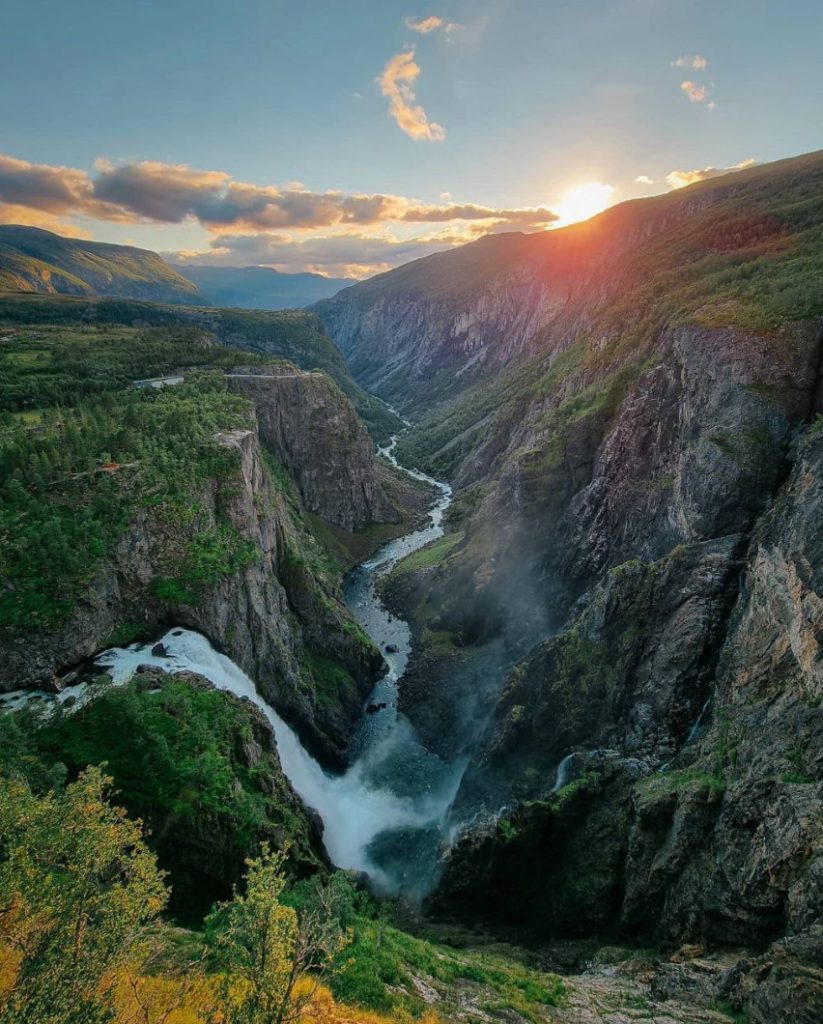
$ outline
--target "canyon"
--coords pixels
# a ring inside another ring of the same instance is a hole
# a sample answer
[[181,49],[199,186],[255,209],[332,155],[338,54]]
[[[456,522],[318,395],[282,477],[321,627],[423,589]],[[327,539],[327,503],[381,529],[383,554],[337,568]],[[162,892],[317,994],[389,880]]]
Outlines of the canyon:
[[[71,688],[105,667],[188,672],[215,682],[213,665],[264,713],[254,743],[280,749],[273,787],[298,820],[303,871],[328,861],[367,873],[377,891],[401,897],[442,927],[470,927],[548,950],[551,966],[585,967],[587,943],[662,950],[649,984],[657,998],[739,1009],[753,1022],[814,1021],[823,1002],[823,598],[820,574],[823,539],[823,276],[823,154],[810,154],[613,208],[585,223],[533,235],[501,234],[415,262],[325,298],[310,312],[244,318],[240,312],[44,297],[6,299],[5,330],[74,331],[111,323],[154,353],[155,331],[195,331],[206,340],[183,360],[141,364],[140,376],[179,371],[181,388],[134,401],[137,412],[170,406],[164,423],[186,423],[208,406],[222,425],[190,447],[203,470],[183,495],[139,500],[79,587],[67,613],[37,628],[5,627],[2,689]],[[80,471],[65,472],[51,449],[10,494],[20,504],[41,493],[75,502]],[[96,462],[93,479],[104,497],[129,466],[150,462],[150,449],[114,430],[111,441],[124,449]],[[57,414],[42,430],[62,437],[68,428]],[[113,385],[102,393],[114,406],[124,393]]]

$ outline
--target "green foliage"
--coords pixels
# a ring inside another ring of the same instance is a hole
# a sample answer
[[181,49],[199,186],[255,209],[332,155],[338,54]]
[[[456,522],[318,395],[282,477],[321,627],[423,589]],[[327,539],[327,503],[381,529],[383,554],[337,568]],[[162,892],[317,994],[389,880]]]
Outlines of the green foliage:
[[7,1024],[104,1024],[115,1019],[111,994],[112,971],[124,961],[131,940],[162,910],[167,896],[162,876],[144,843],[140,826],[108,802],[108,781],[98,769],[90,769],[64,791],[37,797],[22,780],[0,779],[0,935],[23,954],[11,989],[2,998],[0,1014]]
[[335,709],[346,703],[357,691],[357,686],[350,673],[341,663],[333,658],[311,650],[306,650],[301,660],[301,666],[319,705],[329,709]]
[[263,362],[261,356],[216,344],[212,335],[193,326],[144,328],[140,330],[127,326],[63,327],[39,325],[35,328],[6,331],[0,351],[0,408],[7,410],[75,406],[92,397],[127,388],[135,380],[164,376],[189,367],[228,368],[241,365],[254,365]]
[[[327,335],[320,320],[314,314],[300,310],[272,310],[210,309],[153,303],[127,299],[78,299],[68,295],[0,295],[0,323],[21,327],[34,325],[41,334],[44,326],[52,325],[105,335],[112,328],[132,327],[134,323],[173,332],[189,329],[218,341],[232,353],[223,366],[239,365],[251,361],[286,359],[305,370],[320,368],[330,376],[350,399],[375,437],[383,441],[400,428],[400,421],[382,402],[365,392],[352,379],[342,355]],[[213,353],[203,351],[197,361],[181,360],[177,365],[215,365]],[[136,373],[135,377],[155,376],[165,370]]]
[[658,772],[640,781],[638,785],[645,795],[653,797],[693,786],[704,788],[712,802],[721,799],[725,792],[726,784],[722,774],[694,769],[683,769],[685,770]]
[[604,685],[608,686],[614,677],[615,671],[610,654],[606,645],[590,639],[579,627],[575,626],[557,637],[553,643],[554,666],[553,688],[567,696],[586,699],[586,695]]
[[[107,394],[68,410],[48,410],[36,430],[15,422],[0,429],[0,575],[5,583],[0,592],[0,629],[35,629],[66,617],[140,506],[148,507],[153,515],[178,523],[193,497],[208,479],[228,480],[238,471],[237,457],[214,441],[215,433],[250,424],[249,403],[228,393],[222,376],[201,375],[178,387]],[[173,599],[192,601],[194,589],[248,565],[256,554],[226,523],[198,531],[172,574],[186,594],[176,593]],[[157,583],[160,594],[168,584]]]
[[713,1004],[713,1009],[722,1014],[731,1021],[731,1024],[750,1024],[751,1019],[749,1013],[744,1010],[735,1008],[725,1001],[718,1001]]
[[39,790],[66,774],[72,778],[88,766],[104,764],[117,789],[118,799],[132,815],[147,822],[162,866],[169,871],[174,891],[173,909],[187,918],[198,918],[216,896],[224,896],[240,874],[244,859],[252,854],[264,838],[291,843],[293,866],[317,865],[306,821],[297,811],[272,749],[262,748],[256,738],[250,708],[220,691],[169,680],[156,691],[157,682],[136,677],[127,687],[109,689],[80,709],[39,721],[29,712],[0,715],[0,769],[24,774]]
[[104,641],[104,647],[124,647],[144,638],[145,634],[145,627],[140,623],[127,621],[122,623],[114,629]]
[[808,770],[810,758],[807,745],[800,744],[785,750],[785,758],[791,767],[790,771],[781,773],[779,777],[782,782],[788,784],[813,784],[815,779]]
[[188,544],[181,569],[183,578],[195,585],[212,584],[227,576],[232,575],[246,568],[259,558],[260,552],[253,544],[244,540],[228,524],[222,523],[217,526],[198,532]]
[[464,533],[460,531],[455,533],[448,533],[436,540],[401,559],[392,570],[392,575],[404,575],[422,569],[431,568],[439,565],[446,561],[449,554],[464,540]]
[[562,1005],[564,990],[563,981],[551,974],[538,974],[520,965],[517,961],[479,952],[457,952],[421,937],[412,936],[389,925],[381,912],[368,916],[361,911],[352,929],[353,941],[345,953],[345,961],[332,979],[331,986],[336,998],[346,1003],[383,1013],[402,1011],[418,1016],[427,1008],[411,980],[416,977],[441,988],[447,999],[454,999],[456,986],[463,980],[489,988],[489,1008],[498,1013],[513,1010],[529,1021],[543,1020],[542,1007]]
[[232,901],[219,907],[210,918],[210,927],[217,935],[216,948],[224,974],[222,1000],[225,1024],[279,1024],[285,1017],[296,978],[293,965],[293,953],[297,937],[297,916],[294,910],[280,902],[286,881],[282,869],[283,855],[265,849],[261,856],[248,860],[245,892],[236,891]]
[[276,1024],[297,1019],[313,998],[316,986],[298,987],[302,972],[311,970],[314,981],[333,969],[350,940],[340,920],[349,900],[349,887],[342,875],[327,883],[314,882],[303,888],[295,902],[299,910],[287,902],[285,895],[284,852],[271,852],[265,845],[259,857],[248,860],[244,891],[236,890],[233,899],[215,909],[207,923],[207,929],[215,938],[215,960],[223,972],[221,1019],[227,1024]]
[[600,782],[601,775],[597,770],[589,769],[551,795],[549,802],[554,810],[558,811],[569,805],[579,794],[589,792],[595,789]]

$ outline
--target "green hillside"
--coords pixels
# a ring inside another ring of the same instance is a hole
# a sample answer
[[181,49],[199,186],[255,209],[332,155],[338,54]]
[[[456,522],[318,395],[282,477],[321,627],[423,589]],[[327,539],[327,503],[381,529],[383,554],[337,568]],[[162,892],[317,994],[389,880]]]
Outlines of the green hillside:
[[214,309],[151,303],[125,299],[91,299],[65,295],[15,294],[0,292],[0,326],[50,325],[88,330],[100,330],[113,325],[130,328],[161,328],[178,327],[195,328],[223,345],[260,354],[270,358],[284,358],[307,370],[318,368],[327,372],[350,399],[373,434],[381,440],[398,428],[398,420],[383,404],[360,388],[351,377],[341,354],[329,339],[318,317],[304,311],[251,311],[235,309]]
[[138,248],[63,237],[42,229],[12,225],[0,226],[0,290],[106,296],[114,295],[166,302],[194,302],[199,294],[197,287],[164,262],[156,253]]

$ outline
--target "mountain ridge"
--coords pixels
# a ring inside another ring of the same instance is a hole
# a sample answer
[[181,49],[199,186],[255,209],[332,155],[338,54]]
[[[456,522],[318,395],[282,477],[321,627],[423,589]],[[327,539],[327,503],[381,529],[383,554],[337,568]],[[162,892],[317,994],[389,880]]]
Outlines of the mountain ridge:
[[358,379],[417,420],[396,448],[402,461],[451,480],[456,491],[445,541],[389,575],[383,592],[391,610],[412,622],[414,655],[400,686],[400,706],[433,751],[469,762],[454,804],[456,818],[475,822],[450,852],[433,906],[444,917],[507,923],[549,940],[596,933],[634,942],[753,946],[757,958],[737,964],[715,982],[767,1022],[791,1006],[811,1021],[820,996],[820,872],[823,868],[821,713],[823,586],[819,577],[823,329],[823,153],[813,153],[606,211],[592,221],[540,235],[483,240],[350,288],[315,307]]
[[205,301],[215,306],[233,306],[252,309],[276,309],[301,308],[332,295],[353,282],[346,279],[329,278],[315,273],[286,273],[264,266],[235,267],[218,265],[196,265],[167,261],[176,272],[197,286]]
[[164,302],[270,310],[302,308],[331,295],[352,282],[310,273],[287,274],[264,266],[237,267],[214,265],[198,266],[175,262],[154,251],[134,246],[92,241],[65,236],[40,228],[14,224],[0,226],[0,290],[64,294],[103,298],[114,297]]
[[189,302],[198,295],[197,287],[180,275],[156,253],[141,248],[67,238],[39,228],[13,225],[0,225],[0,290],[60,293],[90,296],[116,296],[172,302]]

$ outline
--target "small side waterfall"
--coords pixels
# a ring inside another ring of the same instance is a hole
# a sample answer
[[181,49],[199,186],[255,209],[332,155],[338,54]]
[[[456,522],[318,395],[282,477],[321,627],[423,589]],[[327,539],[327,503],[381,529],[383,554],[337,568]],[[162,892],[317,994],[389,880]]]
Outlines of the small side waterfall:
[[570,773],[571,764],[577,753],[573,752],[564,757],[559,763],[556,770],[556,776],[554,785],[551,791],[553,793],[557,792],[568,784],[570,780]]
[[705,702],[697,718],[691,728],[687,736],[685,743],[687,745],[694,741],[702,725],[705,716],[711,703],[711,695]]

